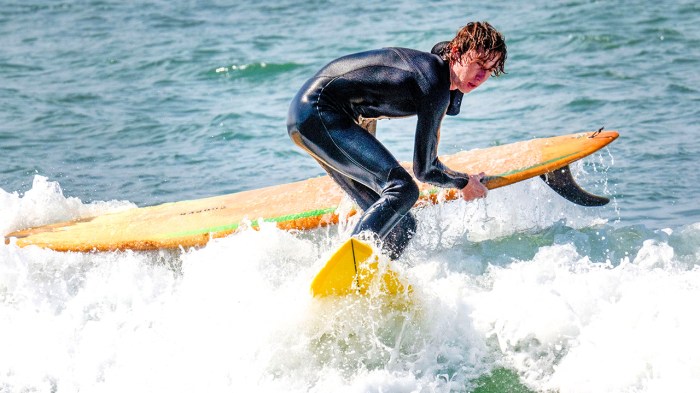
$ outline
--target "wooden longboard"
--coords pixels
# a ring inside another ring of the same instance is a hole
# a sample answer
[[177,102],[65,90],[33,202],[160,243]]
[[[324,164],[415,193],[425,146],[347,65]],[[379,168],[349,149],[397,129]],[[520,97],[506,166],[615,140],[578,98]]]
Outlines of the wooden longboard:
[[[15,237],[18,246],[34,245],[59,251],[105,251],[131,249],[138,250],[202,246],[212,239],[232,234],[248,219],[254,227],[260,219],[276,223],[282,229],[307,229],[337,223],[339,217],[336,211],[344,194],[327,175],[302,181],[203,199],[184,201],[134,209],[73,221],[53,224],[22,230],[6,235],[6,242]],[[469,173],[486,172],[484,183],[490,190],[552,172],[599,150],[617,138],[619,133],[612,131],[597,131],[535,139],[482,149],[461,152],[440,158],[445,165],[454,170]],[[436,203],[440,200],[452,200],[458,197],[458,190],[446,190],[438,194],[438,189],[431,185],[420,183],[421,195],[417,204]]]

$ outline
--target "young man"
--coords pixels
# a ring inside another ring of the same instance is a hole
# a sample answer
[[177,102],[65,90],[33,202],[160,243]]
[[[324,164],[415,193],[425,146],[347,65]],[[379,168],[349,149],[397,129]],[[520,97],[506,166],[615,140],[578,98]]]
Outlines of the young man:
[[462,95],[476,88],[492,75],[502,75],[507,54],[504,37],[487,22],[472,22],[461,28],[451,42],[437,44],[430,53],[404,48],[388,48],[348,55],[331,62],[304,84],[291,103],[287,122],[289,134],[293,141],[315,158],[328,174],[348,193],[364,212],[353,231],[353,237],[367,230],[377,235],[392,258],[398,258],[415,232],[416,221],[409,211],[419,197],[418,187],[409,174],[394,157],[364,126],[368,119],[417,116],[413,164],[413,173],[418,180],[441,187],[460,189],[464,200],[486,197],[487,189],[480,183],[484,174],[470,175],[451,170],[438,161],[437,154],[441,121],[446,114],[455,115],[459,113]]

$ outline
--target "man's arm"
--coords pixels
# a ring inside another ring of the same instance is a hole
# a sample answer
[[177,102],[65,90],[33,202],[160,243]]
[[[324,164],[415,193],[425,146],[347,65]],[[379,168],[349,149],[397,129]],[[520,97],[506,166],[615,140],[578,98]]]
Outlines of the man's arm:
[[[416,133],[416,138],[414,150],[414,174],[420,181],[446,188],[449,187],[455,188],[460,190],[463,199],[468,201],[486,197],[488,190],[481,182],[484,176],[484,172],[477,174],[469,175],[454,171],[446,167],[437,157],[437,146],[439,139],[439,129],[442,117],[438,118],[435,128],[420,128],[422,123],[424,127],[432,122],[421,120],[419,115],[418,129]],[[424,133],[426,130],[436,130],[433,132]]]
[[415,139],[414,149],[413,168],[414,174],[418,180],[441,187],[462,189],[467,185],[469,178],[467,174],[454,171],[448,168],[439,160],[437,155],[438,151],[439,135],[441,122],[445,112],[445,108],[436,108],[434,104],[423,105],[424,109],[418,112],[418,116]]

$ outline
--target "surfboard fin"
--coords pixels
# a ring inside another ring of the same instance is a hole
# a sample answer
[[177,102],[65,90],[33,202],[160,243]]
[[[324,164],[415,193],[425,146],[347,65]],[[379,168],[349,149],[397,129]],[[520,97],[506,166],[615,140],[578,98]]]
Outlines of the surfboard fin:
[[355,293],[366,294],[378,278],[381,293],[392,294],[403,293],[407,288],[399,277],[398,273],[388,268],[380,269],[378,259],[371,246],[355,238],[350,238],[335,252],[315,277],[311,285],[311,291],[314,297],[337,296],[343,296]]
[[570,201],[576,204],[589,207],[596,206],[602,206],[609,203],[609,198],[595,195],[583,190],[576,182],[571,173],[569,166],[566,166],[540,176],[548,186],[561,196]]

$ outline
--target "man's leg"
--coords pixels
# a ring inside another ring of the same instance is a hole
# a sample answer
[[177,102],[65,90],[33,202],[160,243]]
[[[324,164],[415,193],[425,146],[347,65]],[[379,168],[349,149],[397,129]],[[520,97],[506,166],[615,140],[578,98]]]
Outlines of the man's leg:
[[[334,170],[320,160],[319,163],[329,175],[358,205],[365,212],[376,202],[381,198],[377,193],[360,183]],[[413,215],[409,211],[403,217],[383,239],[384,247],[392,259],[398,259],[401,255],[416,231],[417,224]],[[354,229],[353,234],[358,233],[357,228]]]
[[[345,189],[364,211],[352,234],[368,231],[375,233],[387,244],[394,255],[400,255],[415,230],[415,220],[408,212],[418,198],[418,188],[412,178],[387,149],[372,135],[344,114],[300,100],[293,102],[288,120],[288,130],[292,140],[324,165],[325,169],[344,190]],[[389,237],[395,227],[398,232]]]

